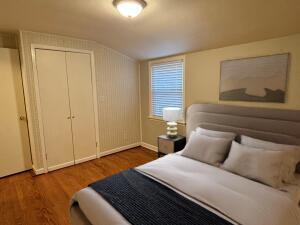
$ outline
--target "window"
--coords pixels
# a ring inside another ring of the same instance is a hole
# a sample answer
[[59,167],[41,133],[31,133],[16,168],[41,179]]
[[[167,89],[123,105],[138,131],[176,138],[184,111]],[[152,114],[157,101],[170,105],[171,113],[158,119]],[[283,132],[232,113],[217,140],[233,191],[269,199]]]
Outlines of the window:
[[150,63],[150,69],[151,83],[150,94],[151,98],[150,100],[151,108],[150,117],[162,117],[163,113],[163,108],[168,107],[178,107],[184,110],[184,92],[183,94],[184,86],[183,88],[184,82],[183,83],[184,76],[184,58],[179,59],[161,62],[155,63]]

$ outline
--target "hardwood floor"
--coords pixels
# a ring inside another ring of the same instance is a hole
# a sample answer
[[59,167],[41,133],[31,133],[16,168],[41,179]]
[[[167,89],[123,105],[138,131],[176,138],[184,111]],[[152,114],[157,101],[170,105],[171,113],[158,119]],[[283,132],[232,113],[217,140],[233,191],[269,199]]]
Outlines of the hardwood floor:
[[157,158],[156,153],[141,147],[138,147],[98,159],[66,168],[42,175],[33,177],[31,172],[26,172],[0,179],[0,221],[1,225],[70,225],[69,218],[69,203],[71,198],[74,193],[90,184],[90,183],[119,172],[123,170],[137,166],[153,160]]

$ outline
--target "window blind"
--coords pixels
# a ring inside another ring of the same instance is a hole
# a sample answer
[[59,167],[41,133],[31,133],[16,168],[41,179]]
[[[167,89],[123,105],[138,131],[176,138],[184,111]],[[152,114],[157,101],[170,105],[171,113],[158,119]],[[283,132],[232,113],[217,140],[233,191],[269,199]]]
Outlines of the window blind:
[[161,63],[151,65],[151,108],[152,116],[158,117],[162,117],[163,113],[163,108],[168,107],[178,107],[183,109],[183,64],[183,60],[177,60]]

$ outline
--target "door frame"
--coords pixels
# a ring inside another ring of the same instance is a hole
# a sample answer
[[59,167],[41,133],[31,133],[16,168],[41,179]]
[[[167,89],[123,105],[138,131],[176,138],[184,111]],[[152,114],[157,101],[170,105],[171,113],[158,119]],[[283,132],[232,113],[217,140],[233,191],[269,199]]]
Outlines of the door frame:
[[[31,44],[31,53],[33,66],[34,82],[36,97],[38,116],[38,120],[41,145],[42,150],[41,148],[43,163],[44,171],[42,171],[46,173],[50,170],[48,170],[46,155],[46,151],[44,135],[44,130],[43,125],[41,105],[39,89],[38,76],[36,60],[36,49],[49,50],[56,51],[69,52],[89,54],[91,58],[91,66],[92,84],[93,92],[94,114],[95,127],[96,153],[96,157],[98,158],[100,157],[99,136],[99,128],[98,107],[97,88],[96,81],[95,62],[94,51],[79,49],[60,47],[46,45],[36,44]],[[75,164],[75,158],[74,162]]]

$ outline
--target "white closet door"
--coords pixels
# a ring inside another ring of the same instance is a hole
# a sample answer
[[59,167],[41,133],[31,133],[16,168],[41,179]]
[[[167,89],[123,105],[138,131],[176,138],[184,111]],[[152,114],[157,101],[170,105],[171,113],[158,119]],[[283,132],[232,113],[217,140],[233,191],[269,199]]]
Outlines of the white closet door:
[[93,94],[92,77],[91,62],[91,58],[89,54],[68,52],[66,54],[68,79],[72,120],[73,140],[74,148],[75,162],[77,163],[96,158],[96,154],[95,121]]
[[15,173],[30,169],[32,166],[30,153],[30,149],[27,126],[22,83],[21,76],[19,57],[18,51],[15,49],[9,49],[1,48],[0,51],[0,103],[1,107],[0,112],[0,144],[1,142],[0,151],[0,177],[6,176]]
[[67,74],[66,61],[66,52],[36,49],[36,61],[38,81],[43,127],[45,145],[45,149],[47,154],[47,165],[49,171],[57,169],[74,164],[74,158],[72,138],[72,128],[70,116],[70,111]]

